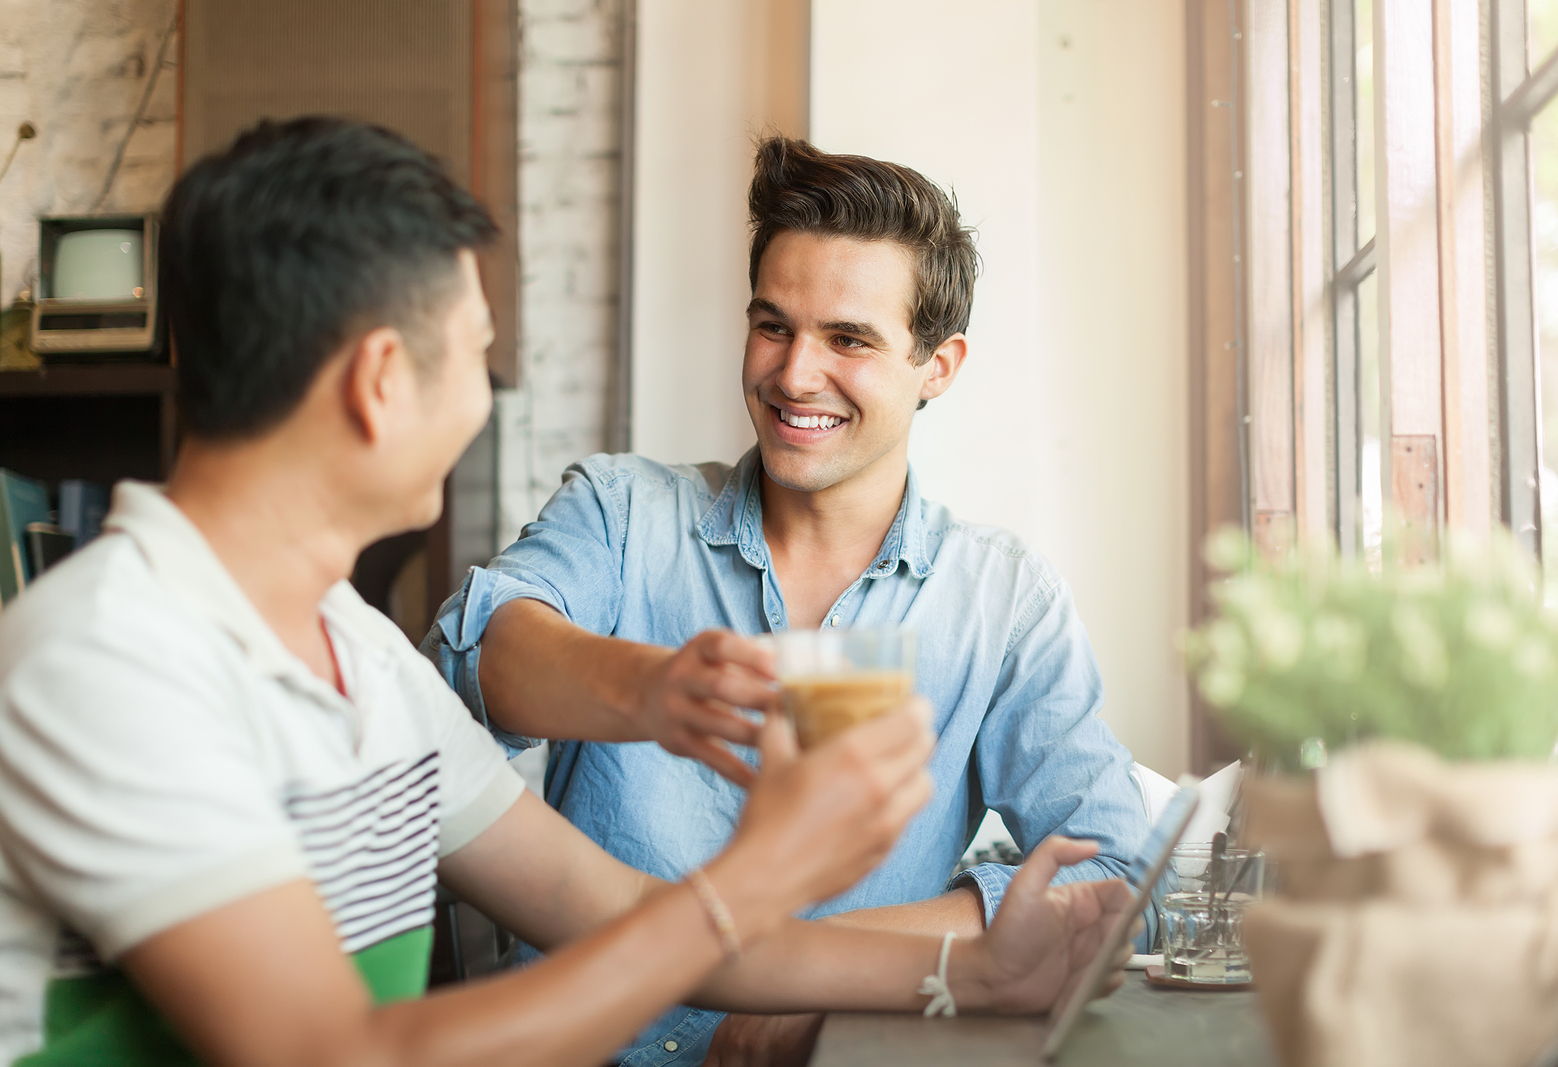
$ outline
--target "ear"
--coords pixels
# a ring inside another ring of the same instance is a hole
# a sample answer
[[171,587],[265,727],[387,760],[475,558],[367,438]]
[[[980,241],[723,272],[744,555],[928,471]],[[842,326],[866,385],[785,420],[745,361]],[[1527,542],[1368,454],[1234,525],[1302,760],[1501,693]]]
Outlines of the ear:
[[959,372],[967,354],[966,336],[960,332],[948,338],[936,349],[931,358],[925,365],[929,372],[923,381],[919,395],[921,400],[930,400],[941,396],[950,388]]
[[399,415],[399,409],[407,393],[409,362],[402,337],[398,330],[382,326],[360,336],[347,354],[342,385],[347,415],[369,444],[380,442]]

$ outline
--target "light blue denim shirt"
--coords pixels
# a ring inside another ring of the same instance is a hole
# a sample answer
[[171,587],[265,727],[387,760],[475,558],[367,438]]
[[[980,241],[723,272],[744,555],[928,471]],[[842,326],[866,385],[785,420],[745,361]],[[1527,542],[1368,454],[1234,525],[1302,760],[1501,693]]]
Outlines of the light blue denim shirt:
[[[1056,832],[1099,841],[1099,857],[1060,872],[1058,881],[1120,876],[1148,830],[1142,802],[1129,776],[1132,757],[1097,716],[1102,690],[1093,654],[1068,589],[1052,567],[1006,531],[959,522],[945,508],[922,498],[911,470],[901,508],[871,564],[836,600],[824,625],[902,624],[919,633],[916,686],[934,708],[933,796],[880,867],[847,892],[808,911],[811,916],[922,900],[940,894],[988,807],[1000,813],[1023,852]],[[589,631],[673,648],[715,626],[750,635],[788,628],[786,609],[763,534],[755,448],[736,465],[665,466],[634,455],[595,455],[569,468],[558,491],[520,537],[485,568],[476,568],[443,606],[423,648],[473,712],[512,753],[537,742],[489,724],[477,681],[481,639],[495,609],[516,597],[540,600]],[[605,849],[632,866],[672,881],[715,856],[733,832],[745,794],[700,763],[674,756],[652,743],[563,742],[554,744],[546,776],[545,799]],[[700,1062],[720,1013],[678,1007],[645,1033],[621,1062],[634,1066]],[[955,879],[980,891],[988,922],[1016,868],[982,863]]]

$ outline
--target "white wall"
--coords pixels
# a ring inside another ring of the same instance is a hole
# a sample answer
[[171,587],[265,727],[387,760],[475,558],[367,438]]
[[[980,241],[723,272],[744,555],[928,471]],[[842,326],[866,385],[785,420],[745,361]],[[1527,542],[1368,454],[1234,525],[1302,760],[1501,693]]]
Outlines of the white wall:
[[748,301],[745,192],[750,177],[754,136],[769,130],[804,136],[806,2],[798,0],[640,0],[638,18],[634,187],[631,437],[633,449],[666,461],[734,460],[754,439],[740,392],[740,365],[746,330],[745,308]]
[[[1106,684],[1106,717],[1140,760],[1173,775],[1188,763],[1187,701],[1174,641],[1187,613],[1188,535],[1184,16],[1182,0],[962,0],[950,16],[945,0],[812,0],[809,134],[823,149],[871,154],[905,163],[955,189],[966,219],[979,227],[985,270],[976,293],[971,356],[955,389],[920,414],[911,453],[928,492],[967,518],[1011,527],[1051,558],[1071,581],[1096,646]],[[640,160],[635,241],[635,447],[665,459],[730,456],[750,438],[735,382],[746,288],[742,199],[749,172],[742,119],[751,113],[750,65],[764,49],[735,12],[712,0],[643,0],[645,16],[679,24],[678,55],[656,57],[655,82],[640,82],[639,145],[666,131],[709,155],[681,173]],[[657,302],[645,307],[646,281]]]

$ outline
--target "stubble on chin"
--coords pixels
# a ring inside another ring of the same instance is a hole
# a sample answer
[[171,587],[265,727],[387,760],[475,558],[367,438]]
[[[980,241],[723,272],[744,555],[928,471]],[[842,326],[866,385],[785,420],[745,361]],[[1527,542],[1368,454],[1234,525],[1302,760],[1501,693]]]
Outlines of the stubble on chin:
[[838,480],[833,465],[825,461],[813,460],[809,462],[796,460],[792,457],[771,459],[766,451],[761,450],[765,476],[777,486],[791,491],[808,493],[817,492],[829,488]]

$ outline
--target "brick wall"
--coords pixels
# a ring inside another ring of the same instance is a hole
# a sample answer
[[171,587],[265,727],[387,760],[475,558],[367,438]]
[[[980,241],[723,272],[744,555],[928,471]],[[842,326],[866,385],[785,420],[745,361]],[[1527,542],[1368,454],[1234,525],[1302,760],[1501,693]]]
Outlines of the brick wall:
[[567,463],[608,446],[617,336],[621,159],[621,0],[521,0],[520,128],[521,386],[501,393],[496,406],[499,493],[498,544],[507,544],[548,498]]
[[[608,446],[618,304],[618,240],[621,149],[621,0],[521,0],[521,388],[499,392],[491,433],[475,449],[496,448],[496,476],[489,480],[481,463],[456,474],[455,561],[482,562],[533,517],[570,461]],[[40,136],[23,145],[0,189],[0,298],[7,302],[30,280],[36,253],[35,218],[41,214],[154,209],[174,178],[177,39],[172,38],[141,124],[129,130],[177,6],[172,0],[53,0],[47,4],[13,5],[0,22],[0,159],[22,120],[33,121]],[[96,203],[119,142],[127,148],[115,182],[100,204]],[[491,516],[492,481],[496,481],[497,516]]]
[[[171,0],[53,0],[47,3],[10,3],[0,19],[0,161],[10,150],[19,123],[30,120],[40,135],[21,146],[10,172],[0,183],[0,302],[9,303],[20,289],[31,284],[37,249],[35,218],[40,215],[154,210],[172,181],[175,133],[177,40],[170,37],[176,4]],[[157,80],[140,122],[132,131],[131,121],[153,76]],[[112,187],[103,195],[104,184],[121,143],[125,152]],[[169,37],[161,71],[156,60],[165,37]]]

